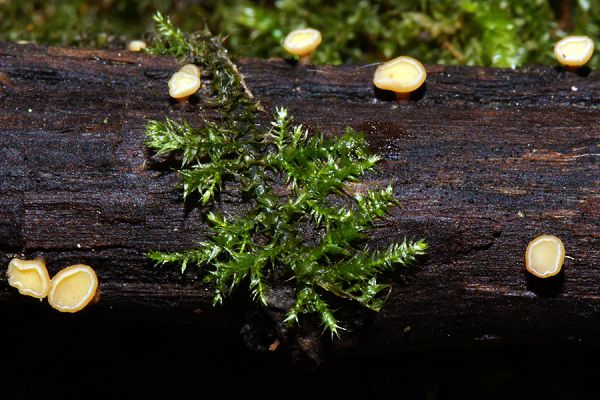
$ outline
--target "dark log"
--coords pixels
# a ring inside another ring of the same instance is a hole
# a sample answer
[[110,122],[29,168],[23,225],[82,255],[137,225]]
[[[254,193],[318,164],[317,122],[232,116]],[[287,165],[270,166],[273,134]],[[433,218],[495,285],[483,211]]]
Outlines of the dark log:
[[[370,177],[370,184],[394,182],[402,206],[392,210],[390,219],[375,226],[371,246],[378,247],[403,238],[426,238],[431,247],[425,262],[396,279],[389,301],[380,314],[369,313],[345,303],[340,316],[347,319],[349,331],[339,340],[319,339],[320,331],[302,342],[309,353],[317,343],[326,343],[330,352],[339,354],[351,351],[365,354],[494,344],[600,347],[600,82],[600,72],[583,70],[576,73],[550,67],[509,70],[429,65],[427,85],[408,101],[399,102],[372,87],[373,66],[305,66],[279,60],[242,60],[239,64],[249,86],[267,110],[286,105],[297,122],[334,136],[348,125],[365,132],[373,150],[384,156],[378,173]],[[118,52],[0,44],[0,210],[0,267],[17,255],[46,257],[51,275],[68,264],[83,262],[94,266],[99,275],[102,301],[79,315],[63,315],[20,295],[3,278],[0,284],[0,312],[16,320],[25,313],[53,324],[80,322],[92,326],[119,319],[188,324],[211,332],[233,335],[243,330],[256,348],[265,348],[277,335],[267,323],[261,332],[263,315],[246,301],[244,291],[221,308],[211,306],[211,289],[194,270],[183,274],[174,268],[154,268],[143,255],[151,249],[176,250],[193,246],[205,237],[206,226],[199,209],[183,207],[176,174],[168,167],[155,167],[144,145],[145,120],[184,117],[196,124],[215,115],[201,95],[181,105],[169,100],[165,82],[178,65],[173,59]],[[562,237],[569,256],[561,276],[543,281],[532,280],[525,272],[523,257],[527,241],[544,232]],[[224,207],[236,208],[240,200],[224,196]]]

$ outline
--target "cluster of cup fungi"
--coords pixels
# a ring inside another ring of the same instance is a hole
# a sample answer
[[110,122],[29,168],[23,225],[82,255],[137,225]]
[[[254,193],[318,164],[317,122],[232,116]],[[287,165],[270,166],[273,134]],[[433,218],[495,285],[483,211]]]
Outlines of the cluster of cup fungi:
[[[70,266],[60,271],[51,280],[43,259],[23,260],[16,258],[10,261],[7,272],[9,284],[18,289],[19,293],[42,300],[47,297],[49,305],[58,311],[73,313],[81,310],[99,299],[98,280],[93,268],[80,264]],[[378,66],[374,74],[373,83],[377,88],[394,92],[399,100],[406,100],[410,98],[410,93],[420,88],[426,80],[427,73],[424,65],[412,57],[400,56]],[[557,275],[561,270],[565,257],[565,248],[561,239],[552,235],[542,235],[530,241],[525,252],[525,265],[528,272],[539,278],[547,278]],[[556,43],[554,47],[554,53],[558,62],[570,69],[579,68],[588,62],[594,52],[594,43],[591,38],[584,36],[568,36]],[[300,63],[310,63],[310,55],[318,47],[322,40],[321,32],[309,28],[296,30],[288,34],[283,43],[284,49],[291,54],[299,57]],[[201,72],[198,66],[190,63],[180,68],[168,82],[170,96],[183,102],[201,87]],[[128,44],[129,51],[141,51],[147,47],[143,41],[133,41]]]
[[[375,71],[373,80],[374,86],[379,89],[395,92],[397,100],[410,100],[410,94],[420,88],[426,80],[427,73],[423,64],[414,58],[407,56],[400,56],[378,66]],[[565,250],[562,240],[552,235],[541,235],[530,242],[526,249],[525,256],[525,265],[528,272],[539,278],[548,278],[556,275],[561,271],[565,256]],[[584,36],[568,36],[556,43],[554,49],[554,53],[558,62],[570,69],[574,69],[584,66],[590,59],[594,50],[594,43],[591,38]],[[284,41],[284,48],[290,53],[300,57],[300,62],[307,62],[308,58],[321,41],[321,36],[315,29],[304,29],[291,32]]]
[[[427,77],[426,67],[416,59],[408,56],[400,56],[378,66],[375,71],[373,79],[373,85],[379,89],[394,92],[398,100],[409,100],[412,92],[416,91],[424,84]],[[532,240],[526,248],[525,259],[526,270],[535,276],[541,278],[545,278],[557,275],[561,270],[565,256],[565,249],[563,243],[558,237],[550,235],[542,235]],[[586,64],[592,56],[594,49],[594,43],[591,38],[584,36],[568,36],[556,43],[554,47],[554,53],[558,62],[570,69],[576,69]],[[322,35],[318,30],[309,28],[291,31],[283,41],[283,48],[290,54],[298,57],[300,64],[310,64],[310,56],[322,42]],[[201,85],[200,78],[200,70],[194,64],[187,64],[175,73],[169,82],[169,92],[172,97],[180,100],[184,100],[197,91]]]
[[[394,92],[399,100],[410,100],[410,94],[420,88],[425,82],[427,75],[426,69],[423,64],[413,57],[405,56],[400,56],[378,66],[374,73],[373,84],[379,89]],[[588,62],[594,52],[594,44],[591,38],[584,36],[569,36],[557,42],[554,48],[554,53],[557,61],[571,69],[580,67]],[[320,31],[310,28],[292,30],[283,41],[283,48],[292,55],[298,57],[300,64],[310,64],[310,56],[322,42],[322,36]],[[185,100],[200,88],[200,80],[193,77],[195,75],[199,77],[199,70],[193,74],[191,70],[183,74],[184,69],[194,65],[187,65],[174,74],[169,83],[169,92],[172,97],[181,100]],[[139,51],[145,47],[142,41],[143,46],[137,41],[131,41],[129,47]]]
[[[423,64],[414,58],[407,56],[400,56],[378,66],[375,71],[373,79],[373,85],[379,89],[394,92],[398,100],[409,100],[411,93],[420,88],[426,80],[427,74],[426,69]],[[541,235],[530,242],[526,249],[525,256],[525,265],[528,272],[539,278],[548,278],[556,275],[561,271],[565,256],[565,250],[562,240],[552,235]],[[594,50],[594,43],[591,38],[584,36],[568,36],[556,43],[554,47],[554,53],[558,62],[570,69],[574,69],[584,66],[590,59]],[[286,51],[299,57],[301,63],[309,62],[311,54],[321,42],[321,34],[315,29],[301,29],[291,32],[284,41],[283,45]]]
[[75,313],[85,308],[88,304],[97,302],[99,298],[98,281],[95,271],[89,266],[81,264],[74,265],[64,268],[51,279],[47,270],[45,260],[39,257],[32,260],[23,260],[15,258],[10,261],[7,271],[8,281],[10,285],[18,289],[20,294],[33,297],[42,300],[47,297],[49,305],[53,308],[61,312]]

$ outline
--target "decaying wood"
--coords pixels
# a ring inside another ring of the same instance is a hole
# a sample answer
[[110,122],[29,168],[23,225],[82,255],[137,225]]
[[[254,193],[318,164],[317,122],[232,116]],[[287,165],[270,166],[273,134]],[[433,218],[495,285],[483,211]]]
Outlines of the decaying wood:
[[[369,178],[370,185],[394,180],[401,206],[373,231],[373,248],[406,237],[427,239],[431,246],[426,261],[395,280],[390,300],[380,314],[372,314],[346,305],[341,312],[351,330],[329,345],[331,351],[375,352],[476,345],[490,343],[600,346],[600,72],[583,70],[578,74],[551,67],[508,70],[462,67],[428,66],[427,86],[410,101],[398,102],[390,95],[374,90],[371,81],[375,66],[305,66],[279,61],[244,60],[238,64],[250,87],[267,110],[286,105],[296,121],[329,134],[339,134],[348,125],[365,132],[373,149],[384,157],[379,172]],[[180,105],[167,97],[166,82],[177,66],[175,60],[127,53],[0,44],[0,232],[0,267],[16,255],[45,256],[52,274],[68,264],[83,262],[96,267],[102,292],[101,302],[80,316],[56,316],[50,308],[21,296],[2,279],[0,286],[0,313],[14,315],[32,311],[60,324],[65,318],[79,318],[91,325],[116,318],[187,323],[217,332],[243,330],[257,348],[267,348],[278,336],[266,327],[260,331],[261,314],[246,303],[244,293],[224,306],[212,308],[210,287],[193,270],[183,275],[173,268],[155,269],[143,255],[151,249],[177,250],[192,246],[205,237],[206,225],[197,209],[184,207],[177,187],[178,177],[168,165],[155,165],[144,145],[145,120],[184,117],[196,124],[215,115],[200,96]],[[563,238],[569,258],[560,277],[542,282],[529,279],[524,270],[523,254],[529,240],[546,232]],[[302,339],[306,351],[312,351],[319,333]],[[240,200],[223,196],[224,207],[236,208]]]

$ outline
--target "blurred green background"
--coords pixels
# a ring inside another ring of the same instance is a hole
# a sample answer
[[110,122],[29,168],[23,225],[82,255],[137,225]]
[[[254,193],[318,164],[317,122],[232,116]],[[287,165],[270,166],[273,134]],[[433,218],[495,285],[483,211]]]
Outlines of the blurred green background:
[[[323,31],[323,43],[311,59],[316,63],[367,63],[391,58],[400,55],[411,55],[427,63],[457,64],[514,67],[535,64],[553,64],[552,44],[568,34],[586,34],[597,40],[600,35],[600,0],[404,0],[364,0],[325,2],[314,0],[249,1],[243,0],[95,0],[0,0],[0,40],[21,41],[66,46],[122,48],[129,39],[147,37],[152,30],[151,15],[158,10],[169,16],[184,30],[198,30],[206,19],[213,32],[227,38],[226,46],[237,56],[265,57],[284,56],[280,44],[287,31],[302,27],[312,27]],[[600,55],[595,54],[590,63],[590,67],[599,67]]]

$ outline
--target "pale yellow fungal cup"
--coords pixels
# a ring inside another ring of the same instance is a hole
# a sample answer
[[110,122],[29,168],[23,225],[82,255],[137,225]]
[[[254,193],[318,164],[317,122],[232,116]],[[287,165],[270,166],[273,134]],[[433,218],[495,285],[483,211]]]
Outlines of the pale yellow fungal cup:
[[401,94],[407,94],[416,90],[425,82],[427,74],[425,68],[422,63],[412,57],[404,56],[400,56],[381,65],[376,69],[373,80],[375,86],[380,89],[392,91],[400,95],[399,98],[406,98]]
[[7,271],[9,285],[17,288],[20,294],[30,296],[41,300],[47,296],[50,288],[50,278],[46,268],[45,261],[41,258],[37,258],[33,260],[22,260],[16,258],[10,261]]
[[[192,71],[190,72],[180,71],[179,71],[174,74],[168,83],[170,96],[180,100],[184,100],[195,93],[200,88],[201,82],[199,75]],[[191,67],[185,70],[190,71]]]
[[295,30],[289,33],[284,40],[283,45],[284,49],[289,53],[300,57],[300,61],[304,63],[309,62],[311,53],[320,45],[322,38],[320,31],[310,28],[302,29]]
[[48,301],[51,306],[59,311],[73,313],[79,311],[85,307],[91,302],[97,298],[98,280],[96,274],[92,268],[86,265],[78,264],[66,268],[57,273],[52,279],[48,296]]
[[592,56],[594,51],[594,42],[590,37],[584,36],[568,36],[556,43],[554,47],[554,53],[558,62],[564,65],[572,67],[580,67],[587,63]]
[[554,276],[560,272],[565,258],[565,249],[563,243],[558,237],[550,235],[542,235],[531,241],[527,247],[525,254],[525,261],[527,271],[540,278],[545,278]]
[[200,68],[197,65],[193,64],[187,64],[183,66],[182,66],[179,71],[180,72],[191,74],[196,76],[200,79],[201,72]]
[[133,40],[129,42],[127,46],[127,50],[134,52],[139,52],[145,49],[146,49],[147,45],[144,41],[140,40]]

